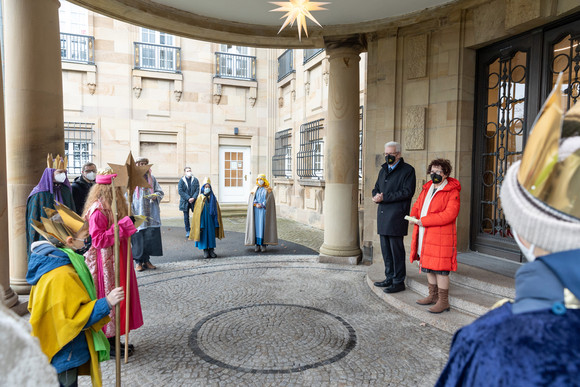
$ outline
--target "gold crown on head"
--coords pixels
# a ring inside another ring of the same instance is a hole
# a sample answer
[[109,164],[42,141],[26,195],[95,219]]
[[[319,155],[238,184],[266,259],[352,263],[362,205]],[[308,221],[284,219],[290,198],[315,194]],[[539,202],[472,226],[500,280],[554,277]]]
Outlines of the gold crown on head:
[[560,73],[555,85],[535,121],[523,154],[517,177],[519,184],[530,194],[550,207],[564,214],[580,219],[580,102],[575,104],[564,116],[564,109],[562,105],[562,73]]
[[47,156],[47,166],[48,168],[59,169],[66,169],[68,165],[68,159],[66,155],[63,159],[59,154],[56,158],[53,158],[51,153],[50,152]]
[[205,177],[203,181],[202,186],[206,184],[210,184],[211,186],[212,182],[211,184],[211,179],[209,177]]
[[106,168],[101,169],[97,171],[97,174],[100,175],[109,175],[114,173],[114,172],[110,167],[106,167]]
[[43,207],[48,218],[41,217],[40,221],[33,219],[32,227],[46,239],[57,247],[66,245],[66,240],[69,236],[73,237],[82,229],[86,226],[86,222],[76,213],[61,203],[55,202],[55,209]]

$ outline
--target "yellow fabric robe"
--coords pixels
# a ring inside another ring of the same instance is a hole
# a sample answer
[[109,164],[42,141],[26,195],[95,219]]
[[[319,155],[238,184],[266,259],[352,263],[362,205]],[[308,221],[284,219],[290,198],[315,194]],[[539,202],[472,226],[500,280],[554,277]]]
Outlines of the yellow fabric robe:
[[[188,240],[199,241],[200,239],[200,233],[201,215],[207,199],[206,195],[200,194],[196,200],[194,210],[192,215],[191,224],[191,232]],[[223,225],[219,203],[216,197],[216,202],[219,227],[216,230],[216,237],[220,239],[224,238],[225,234],[223,229]]]
[[[39,338],[41,348],[51,362],[55,354],[82,332],[94,308],[96,301],[91,299],[73,266],[69,264],[57,268],[45,273],[31,290],[28,307],[31,314],[30,321],[32,328],[32,335]],[[107,316],[85,331],[90,354],[90,369],[78,368],[81,374],[90,374],[94,386],[98,387],[102,386],[101,374],[97,354],[93,345],[92,331],[98,331],[110,320]]]

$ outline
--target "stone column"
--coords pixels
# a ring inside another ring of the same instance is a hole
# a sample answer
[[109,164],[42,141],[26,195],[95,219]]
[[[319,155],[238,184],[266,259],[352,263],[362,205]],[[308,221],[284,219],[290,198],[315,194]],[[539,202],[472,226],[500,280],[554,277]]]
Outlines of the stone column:
[[359,54],[364,48],[364,42],[357,36],[341,40],[326,41],[326,52],[329,57],[328,123],[326,128],[324,169],[325,181],[325,198],[323,207],[324,221],[324,242],[320,249],[320,262],[350,264],[358,264],[362,256],[360,248],[358,212],[359,128],[359,63],[360,59]]
[[[9,222],[7,200],[7,196],[6,163],[6,148],[4,115],[3,81],[0,74],[0,240],[3,241],[0,245],[0,286],[3,291],[0,295],[0,303],[3,298],[5,304],[9,307],[14,306],[18,301],[18,295],[10,288],[9,263]],[[1,58],[0,60],[0,68],[2,67]]]
[[60,39],[58,10],[60,3],[56,0],[4,0],[3,14],[4,18],[5,62],[6,150],[9,220],[10,264],[10,277],[12,288],[20,294],[27,294],[30,288],[25,279],[27,268],[26,239],[25,222],[27,196],[39,181],[46,166],[46,154],[64,154],[64,134],[61,61],[60,56]]

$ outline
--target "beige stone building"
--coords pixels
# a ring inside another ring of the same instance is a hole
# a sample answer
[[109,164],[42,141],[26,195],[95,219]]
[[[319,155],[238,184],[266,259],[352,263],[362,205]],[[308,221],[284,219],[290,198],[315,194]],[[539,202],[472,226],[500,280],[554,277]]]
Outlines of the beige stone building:
[[[0,281],[12,298],[12,289],[24,289],[23,218],[26,196],[37,181],[45,153],[63,150],[64,122],[89,122],[95,134],[96,162],[120,161],[121,150],[129,148],[135,153],[149,153],[162,184],[173,186],[184,163],[190,163],[198,177],[208,173],[214,181],[220,180],[220,147],[250,147],[251,175],[269,170],[279,176],[273,179],[282,215],[324,228],[325,240],[320,250],[321,260],[358,262],[362,246],[373,247],[373,261],[380,262],[380,248],[376,232],[376,207],[369,199],[382,159],[383,143],[393,140],[401,142],[405,160],[417,168],[417,191],[427,178],[425,170],[431,158],[448,157],[462,186],[458,234],[458,250],[480,252],[479,261],[520,262],[521,257],[502,214],[498,193],[506,169],[519,157],[532,123],[558,72],[564,72],[566,85],[561,95],[569,106],[579,98],[580,6],[576,0],[492,0],[425,1],[414,7],[406,2],[367,1],[363,8],[355,2],[337,2],[315,15],[324,28],[309,28],[309,37],[298,41],[295,28],[279,32],[279,16],[268,13],[263,2],[249,1],[233,13],[210,2],[155,1],[77,0],[73,2],[124,22],[90,14],[87,34],[95,37],[94,52],[97,65],[61,65],[58,47],[58,1],[4,0],[6,144],[7,181],[1,175],[0,230],[12,243],[4,248]],[[180,48],[181,73],[158,73],[135,67],[136,50],[144,31],[125,23],[129,22],[173,35],[172,45]],[[256,56],[256,79],[241,82],[217,76],[216,52],[221,52],[220,44],[256,47],[243,55]],[[295,72],[278,80],[278,65],[287,48],[293,48]],[[305,63],[303,48],[313,52],[324,47],[325,51]],[[82,101],[63,94],[63,89],[78,88]],[[170,191],[167,206],[176,195]]]

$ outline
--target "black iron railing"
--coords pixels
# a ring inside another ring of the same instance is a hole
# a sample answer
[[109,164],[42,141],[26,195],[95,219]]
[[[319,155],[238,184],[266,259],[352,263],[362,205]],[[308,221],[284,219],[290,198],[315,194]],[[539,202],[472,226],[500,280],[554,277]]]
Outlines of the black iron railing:
[[227,78],[256,81],[256,57],[236,54],[217,52],[215,53],[216,59],[216,70],[215,77],[220,78]]
[[319,49],[304,49],[303,52],[304,59],[303,60],[303,64],[307,63],[309,61],[320,53],[324,51],[323,47]]
[[74,122],[64,122],[65,154],[68,159],[68,163],[67,170],[69,174],[81,174],[83,165],[88,162],[92,161],[93,155],[93,129],[94,123]]
[[94,64],[94,37],[92,36],[81,35],[65,33],[60,33],[61,51],[61,60],[65,62],[71,62],[89,64]]
[[323,127],[323,123],[324,119],[321,119],[303,124],[300,128],[300,150],[297,154],[297,173],[300,178],[311,178],[322,179],[324,167],[323,162],[323,140],[320,132]]
[[146,43],[134,42],[134,68],[137,69],[177,73],[181,73],[181,49],[178,47]]
[[292,178],[292,146],[291,142],[292,134],[292,129],[287,129],[277,132],[275,135],[275,153],[272,160],[272,172],[275,177],[281,177]]
[[278,82],[290,74],[295,72],[294,65],[294,57],[292,49],[287,49],[278,59]]

